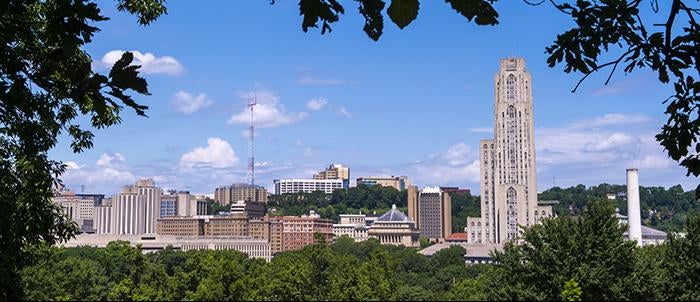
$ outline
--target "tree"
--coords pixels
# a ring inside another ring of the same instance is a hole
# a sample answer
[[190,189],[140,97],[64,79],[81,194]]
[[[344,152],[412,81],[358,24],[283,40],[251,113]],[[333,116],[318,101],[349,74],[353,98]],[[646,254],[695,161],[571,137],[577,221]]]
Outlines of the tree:
[[688,217],[687,224],[687,233],[685,237],[671,236],[668,245],[668,252],[663,259],[663,266],[668,274],[670,283],[668,287],[668,291],[672,299],[687,300],[696,300],[700,299],[700,290],[697,286],[700,282],[700,214],[696,213]]
[[635,243],[623,238],[624,228],[615,220],[613,206],[603,199],[589,204],[578,219],[563,217],[543,220],[541,224],[535,225],[523,231],[521,244],[507,243],[503,251],[494,253],[494,259],[497,263],[489,274],[486,286],[488,299],[529,300],[558,300],[567,281],[574,279],[580,286],[583,300],[619,300],[628,298],[629,275],[635,271]]
[[[138,76],[138,66],[132,66],[133,55],[127,52],[115,63],[108,75],[98,74],[91,69],[92,60],[84,49],[98,30],[93,24],[109,19],[101,15],[97,4],[88,0],[78,1],[51,0],[47,1],[31,1],[11,0],[0,3],[0,95],[0,216],[0,267],[0,299],[18,299],[22,296],[18,286],[18,272],[23,265],[26,247],[41,242],[54,243],[68,238],[77,232],[77,228],[51,200],[54,188],[62,186],[59,177],[65,170],[65,165],[48,158],[48,150],[55,146],[59,135],[66,132],[72,139],[71,148],[77,153],[92,147],[93,133],[87,127],[104,128],[121,123],[120,113],[125,106],[144,116],[147,106],[139,105],[129,94],[129,90],[141,94],[148,94],[147,82]],[[162,0],[117,0],[118,9],[138,16],[140,24],[147,25],[166,11]],[[89,118],[89,125],[82,125],[76,120],[82,116]]]
[[562,300],[567,301],[581,301],[582,290],[578,284],[574,279],[571,279],[565,283],[561,294]]
[[[601,0],[554,1],[550,0],[523,0],[527,5],[537,6],[549,1],[559,12],[569,16],[575,24],[573,28],[558,35],[554,43],[545,49],[548,54],[547,65],[552,68],[563,63],[565,73],[578,72],[584,75],[571,92],[576,91],[579,86],[589,75],[606,69],[610,70],[605,85],[619,67],[626,73],[646,67],[657,73],[659,81],[665,84],[673,80],[673,94],[662,102],[668,103],[665,113],[669,118],[655,137],[668,155],[687,170],[687,175],[700,176],[700,79],[700,27],[696,20],[700,15],[700,9],[694,0],[675,0],[663,1],[669,10],[661,10],[658,0],[605,1]],[[321,33],[331,32],[331,24],[338,21],[346,9],[336,0],[300,0],[299,7],[303,19],[301,25],[304,32],[321,22]],[[497,25],[499,15],[493,5],[498,0],[445,0],[456,12],[479,25]],[[365,19],[363,30],[373,41],[378,41],[383,32],[385,0],[357,0],[359,12]],[[420,0],[392,0],[386,11],[392,22],[402,29],[417,18],[420,7]],[[662,24],[653,24],[652,28],[640,11],[641,3],[648,3],[657,15],[667,13],[667,21]],[[696,189],[696,199],[700,199],[700,184]]]

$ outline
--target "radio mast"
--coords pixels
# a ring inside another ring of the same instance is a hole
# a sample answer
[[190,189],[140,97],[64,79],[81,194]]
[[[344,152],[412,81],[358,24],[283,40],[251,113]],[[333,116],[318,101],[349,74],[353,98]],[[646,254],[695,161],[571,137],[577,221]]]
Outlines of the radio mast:
[[254,185],[255,179],[255,171],[254,164],[255,166],[254,155],[254,107],[257,103],[256,96],[248,99],[248,106],[250,110],[250,126],[249,130],[250,134],[249,149],[248,176],[250,185]]

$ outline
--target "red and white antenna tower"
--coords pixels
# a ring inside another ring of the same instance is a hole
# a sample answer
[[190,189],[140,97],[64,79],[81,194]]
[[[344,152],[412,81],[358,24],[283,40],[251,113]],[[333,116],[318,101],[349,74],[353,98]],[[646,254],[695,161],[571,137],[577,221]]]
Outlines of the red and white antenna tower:
[[251,185],[254,185],[255,179],[255,171],[254,164],[255,166],[254,155],[254,107],[257,103],[256,96],[252,97],[249,97],[248,104],[249,109],[250,107],[250,126],[249,130],[250,134],[249,148],[248,153],[249,151],[248,175],[249,181]]

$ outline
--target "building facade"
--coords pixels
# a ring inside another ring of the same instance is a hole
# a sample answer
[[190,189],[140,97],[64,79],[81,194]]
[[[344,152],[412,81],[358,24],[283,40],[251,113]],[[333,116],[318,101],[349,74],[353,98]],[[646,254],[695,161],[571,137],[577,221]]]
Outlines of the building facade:
[[534,122],[532,94],[532,81],[530,73],[525,69],[525,61],[521,58],[501,59],[499,69],[494,78],[494,139],[480,140],[480,149],[482,242],[499,244],[516,238],[520,231],[519,226],[532,226],[535,222],[535,212],[538,208],[537,202],[536,179]]
[[378,239],[380,244],[401,245],[408,247],[412,247],[419,246],[419,239],[421,232],[417,229],[413,220],[397,209],[395,205],[392,205],[392,209],[375,220],[375,221],[368,229],[368,237]]
[[313,244],[318,242],[315,237],[317,233],[321,235],[326,242],[331,242],[333,237],[332,228],[332,221],[327,219],[321,219],[320,216],[311,210],[309,215],[295,216],[286,216],[282,217],[283,227],[283,236],[282,240],[283,246],[283,251],[299,250],[300,249],[307,245]]
[[215,203],[216,202],[222,205],[227,205],[239,201],[250,201],[267,203],[268,199],[268,193],[265,187],[257,185],[244,184],[238,183],[240,184],[233,184],[229,186],[224,186],[216,188],[214,194]]
[[299,192],[310,193],[316,191],[321,191],[327,194],[331,194],[335,190],[344,189],[343,179],[278,179],[274,180],[275,194],[301,193]]
[[161,196],[160,209],[160,217],[162,218],[169,217],[173,217],[177,216],[177,202],[178,194],[164,194]]
[[396,177],[392,176],[390,177],[363,177],[357,178],[356,183],[358,185],[364,185],[369,186],[380,185],[384,187],[392,187],[400,191],[406,190],[411,184],[410,179],[406,176],[398,176]]
[[451,217],[451,198],[449,194],[443,191],[438,187],[426,187],[418,194],[418,209],[417,213],[420,231],[420,235],[437,241],[442,240],[452,234]]
[[350,173],[349,168],[344,166],[340,164],[333,164],[326,168],[325,170],[321,171],[313,176],[313,179],[319,180],[338,179],[343,180],[343,189],[348,189],[349,187]]
[[143,179],[136,182],[137,194],[143,198],[144,206],[143,205],[144,217],[144,222],[143,231],[147,234],[154,234],[156,231],[156,223],[158,218],[160,218],[161,198],[163,193],[162,189],[155,186],[155,182],[151,179]]

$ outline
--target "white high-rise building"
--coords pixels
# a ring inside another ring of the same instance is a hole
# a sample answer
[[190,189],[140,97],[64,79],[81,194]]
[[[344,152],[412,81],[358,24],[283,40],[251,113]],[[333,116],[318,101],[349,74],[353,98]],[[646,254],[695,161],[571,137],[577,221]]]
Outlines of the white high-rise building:
[[144,221],[145,223],[145,195],[138,195],[138,190],[136,186],[125,186],[122,191],[114,196],[112,201],[113,211],[112,215],[114,223],[112,230],[114,234],[143,234],[145,230]]
[[481,228],[477,234],[483,243],[501,243],[516,238],[520,231],[519,226],[530,226],[536,223],[539,217],[551,214],[551,207],[539,207],[537,203],[534,124],[531,75],[525,68],[524,58],[501,59],[498,73],[494,77],[495,106],[494,111],[494,139],[480,141],[481,204]]
[[143,196],[144,206],[144,233],[148,234],[152,234],[156,233],[156,222],[159,217],[160,219],[160,206],[162,193],[162,189],[155,186],[155,182],[151,179],[145,179],[137,181],[136,186],[139,196]]

